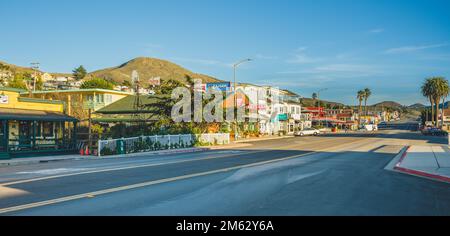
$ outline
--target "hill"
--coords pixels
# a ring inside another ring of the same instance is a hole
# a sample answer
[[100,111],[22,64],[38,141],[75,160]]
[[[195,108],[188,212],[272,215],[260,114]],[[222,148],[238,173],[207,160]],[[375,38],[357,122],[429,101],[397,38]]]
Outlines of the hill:
[[[330,101],[320,100],[322,106],[330,108],[335,108],[340,107],[342,108],[347,106],[341,103],[335,102]],[[301,104],[306,107],[313,107],[317,106],[318,102],[318,101],[311,98],[302,98],[301,100]]]
[[206,75],[195,73],[184,68],[178,65],[165,60],[150,58],[140,57],[129,61],[119,66],[100,70],[89,73],[88,76],[93,77],[97,77],[116,82],[116,83],[120,83],[131,80],[131,74],[133,70],[137,70],[141,80],[144,85],[148,83],[148,79],[159,77],[163,80],[173,79],[181,82],[186,83],[185,75],[187,75],[195,79],[200,79],[204,82],[218,82],[221,80]]
[[[0,62],[0,68],[4,69],[4,70],[12,72],[13,74],[22,73],[34,73],[34,70],[29,67],[23,67],[11,64],[1,61]],[[41,72],[40,70],[39,72]]]
[[383,101],[385,102],[381,102],[373,105],[370,107],[382,108],[380,107],[389,108],[400,108],[404,107],[404,106],[396,102],[392,101]]
[[408,106],[408,108],[413,109],[421,109],[426,107],[426,106],[420,103],[418,103]]

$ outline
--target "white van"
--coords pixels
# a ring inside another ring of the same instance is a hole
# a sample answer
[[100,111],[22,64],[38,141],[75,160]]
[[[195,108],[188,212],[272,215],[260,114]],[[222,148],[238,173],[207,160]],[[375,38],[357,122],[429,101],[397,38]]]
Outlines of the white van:
[[378,126],[373,124],[369,125],[365,125],[364,128],[365,130],[370,131],[378,131]]

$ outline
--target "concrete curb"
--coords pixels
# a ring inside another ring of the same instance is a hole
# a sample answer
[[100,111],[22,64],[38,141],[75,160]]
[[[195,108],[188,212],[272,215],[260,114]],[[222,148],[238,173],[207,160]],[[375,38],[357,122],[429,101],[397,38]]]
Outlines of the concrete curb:
[[281,139],[292,138],[296,137],[294,136],[283,136],[281,137],[265,138],[256,139],[242,140],[235,141],[232,143],[239,143],[254,142],[265,141]]
[[450,178],[448,177],[435,174],[433,174],[421,171],[410,169],[402,167],[395,167],[394,169],[397,171],[407,174],[417,176],[426,178],[442,182],[449,183],[450,185]]
[[92,156],[80,156],[68,157],[57,159],[37,159],[33,160],[32,158],[18,161],[16,159],[12,162],[0,163],[0,167],[25,165],[45,163],[56,162],[68,161],[87,160],[102,160],[109,159],[130,158],[144,156],[149,156],[169,154],[190,153],[198,152],[202,152],[212,150],[209,148],[192,148],[188,149],[167,150],[151,152],[134,153],[130,154],[118,155],[102,157]]
[[416,176],[434,180],[447,183],[450,183],[450,177],[434,174],[422,171],[401,167],[401,163],[403,162],[407,155],[410,148],[411,148],[409,145],[408,147],[404,149],[403,153],[399,154],[400,157],[398,161],[392,169],[396,171],[402,173]]
[[384,169],[387,170],[391,171],[395,171],[395,167],[399,162],[399,160],[403,160],[407,152],[408,149],[409,151],[410,146],[404,146],[401,150],[389,163]]

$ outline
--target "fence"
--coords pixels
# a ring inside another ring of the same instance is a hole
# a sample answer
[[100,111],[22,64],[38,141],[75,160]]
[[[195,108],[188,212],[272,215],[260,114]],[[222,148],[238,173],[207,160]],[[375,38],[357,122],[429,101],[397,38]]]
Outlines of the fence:
[[182,135],[165,135],[145,136],[129,138],[102,140],[98,140],[97,155],[99,156],[134,153],[139,152],[145,152],[163,150],[185,148],[193,147],[198,142],[203,145],[221,145],[230,143],[230,134],[226,133],[227,134],[206,134],[194,135],[190,134]]

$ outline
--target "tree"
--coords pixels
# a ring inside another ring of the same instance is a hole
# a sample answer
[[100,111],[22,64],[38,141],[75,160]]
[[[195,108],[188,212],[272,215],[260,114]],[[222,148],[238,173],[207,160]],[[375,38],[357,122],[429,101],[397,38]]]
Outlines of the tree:
[[105,89],[112,90],[114,87],[113,83],[110,82],[104,79],[98,78],[94,78],[83,82],[83,84],[79,87],[82,89]]
[[125,80],[122,82],[122,86],[127,86],[125,87],[131,88],[132,86],[133,85],[129,82],[131,81]]
[[87,73],[86,69],[81,65],[79,67],[74,69],[73,71],[73,75],[76,80],[78,81],[84,79],[86,77]]
[[313,93],[312,95],[312,99],[315,100],[317,100],[318,96],[317,93]]
[[358,121],[358,125],[362,124],[361,123],[361,119],[362,107],[362,103],[365,98],[365,92],[364,90],[360,90],[360,92],[359,90],[357,94],[357,98],[359,101],[359,106]]
[[369,88],[365,88],[364,91],[364,97],[365,103],[364,108],[365,106],[364,110],[365,108],[365,115],[368,116],[368,114],[367,103],[368,99],[372,94],[371,90]]
[[13,79],[8,83],[8,87],[19,89],[27,90],[28,88],[28,87],[24,78],[25,78],[23,74],[15,74]]
[[44,86],[44,84],[43,80],[41,76],[40,76],[36,79],[35,90],[43,90]]
[[434,122],[434,87],[432,78],[427,78],[424,82],[421,88],[422,95],[428,98],[430,102],[431,106],[431,120],[433,124]]
[[[436,124],[438,124],[439,118],[439,107],[441,99],[444,100],[449,94],[449,85],[448,80],[447,80],[443,77],[434,77],[432,78],[431,78],[433,90],[433,100],[435,101],[436,113]],[[441,124],[441,128],[442,126],[444,124]]]

